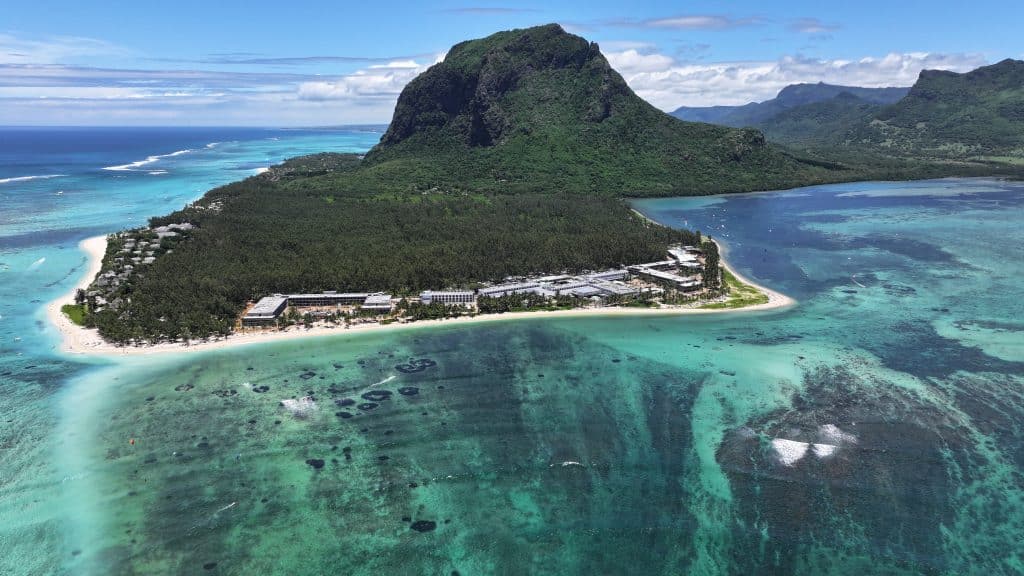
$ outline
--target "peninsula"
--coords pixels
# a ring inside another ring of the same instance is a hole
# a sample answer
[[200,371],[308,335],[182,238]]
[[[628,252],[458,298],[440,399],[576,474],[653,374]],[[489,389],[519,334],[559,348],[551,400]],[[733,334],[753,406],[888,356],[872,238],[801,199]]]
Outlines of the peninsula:
[[[765,142],[760,132],[679,121],[637,98],[595,45],[554,25],[504,32],[453,46],[444,59],[408,84],[400,96],[388,132],[366,156],[328,153],[294,159],[257,176],[216,189],[180,211],[151,220],[149,227],[110,236],[100,275],[81,296],[85,326],[94,326],[105,341],[116,345],[145,345],[225,338],[241,329],[246,310],[267,296],[329,293],[390,294],[403,315],[377,315],[382,322],[522,310],[522,294],[501,292],[508,299],[479,298],[482,290],[509,282],[534,283],[546,276],[563,276],[589,283],[584,291],[562,285],[535,286],[526,309],[628,306],[633,310],[655,306],[701,306],[703,301],[725,298],[736,277],[719,278],[717,248],[701,232],[671,229],[648,221],[631,210],[624,197],[692,195],[774,189],[847,179],[852,175],[799,159]],[[670,261],[669,249],[691,246],[701,268],[673,272],[646,265]],[[450,288],[474,292],[472,307],[424,301],[422,292]],[[320,313],[338,320],[338,311],[310,305],[285,319],[310,326]],[[625,269],[627,275],[594,286],[592,274]],[[343,310],[351,325],[363,318],[365,297],[356,310]],[[391,298],[374,305],[392,307]],[[763,305],[766,297],[745,301]]]
[[[246,316],[259,317],[258,302],[249,306],[230,334],[198,339],[122,344],[111,342],[103,338],[95,327],[76,322],[61,310],[92,288],[94,279],[101,273],[104,256],[109,247],[108,237],[98,236],[81,241],[79,247],[88,257],[88,272],[76,287],[47,305],[47,317],[61,334],[60,351],[71,354],[104,355],[143,355],[210,350],[249,344],[331,335],[352,331],[411,329],[506,320],[600,316],[630,316],[703,315],[741,310],[745,312],[786,309],[797,303],[786,295],[757,284],[732,269],[724,259],[720,261],[721,283],[717,290],[693,290],[685,300],[666,303],[664,288],[652,287],[650,292],[658,296],[650,299],[638,293],[633,301],[601,298],[559,306],[556,299],[541,301],[539,307],[524,306],[530,300],[493,298],[491,304],[516,302],[516,308],[506,311],[481,311],[478,305],[480,291],[448,292],[424,292],[417,302],[427,301],[417,317],[407,315],[409,306],[379,314],[359,314],[359,307],[343,302],[329,302],[333,298],[343,299],[354,294],[324,293],[320,302],[301,301],[318,295],[299,295],[298,306],[289,309],[290,297],[284,298],[286,306],[276,310],[271,321],[259,320],[246,327]],[[511,287],[493,286],[483,290],[485,294],[496,289],[523,291],[534,283],[526,282],[526,286]],[[568,285],[562,277],[554,276],[542,279],[543,283]],[[471,295],[473,302],[449,302],[460,295]],[[312,311],[291,317],[284,312],[304,308]],[[589,275],[600,285],[608,286],[599,275]],[[357,294],[364,302],[368,294]],[[664,268],[667,262],[659,262],[659,267]],[[437,301],[430,306],[436,294]]]

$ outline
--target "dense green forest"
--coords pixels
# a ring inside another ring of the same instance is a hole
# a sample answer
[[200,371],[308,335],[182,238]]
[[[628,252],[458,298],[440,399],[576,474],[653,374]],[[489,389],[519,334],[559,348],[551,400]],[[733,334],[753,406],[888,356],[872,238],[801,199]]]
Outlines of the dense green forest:
[[330,195],[308,191],[299,180],[274,182],[272,176],[252,178],[214,190],[198,205],[153,221],[154,225],[187,221],[197,226],[188,239],[135,275],[121,296],[125,304],[118,310],[108,309],[93,315],[92,322],[112,341],[194,338],[230,333],[244,302],[275,292],[303,292],[330,289],[358,291],[390,290],[398,294],[413,294],[423,289],[459,286],[541,271],[583,271],[663,258],[667,244],[696,242],[695,234],[650,224],[636,215],[622,201],[608,195],[585,198],[567,193],[482,195],[431,193],[395,197]]

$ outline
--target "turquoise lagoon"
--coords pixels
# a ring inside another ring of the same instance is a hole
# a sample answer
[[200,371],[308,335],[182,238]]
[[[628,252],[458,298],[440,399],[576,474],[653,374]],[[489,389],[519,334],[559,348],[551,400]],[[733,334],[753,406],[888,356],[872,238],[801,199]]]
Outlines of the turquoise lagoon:
[[[13,573],[351,574],[1015,574],[1024,569],[1024,291],[1019,284],[1024,268],[1024,184],[988,180],[942,180],[910,183],[861,183],[727,197],[639,201],[635,207],[662,223],[700,229],[726,242],[729,260],[740,272],[797,298],[799,305],[789,310],[704,316],[549,318],[351,334],[198,353],[91,363],[30,350],[36,369],[12,358],[4,382],[5,423],[0,567]],[[33,345],[52,346],[53,335],[43,327]]]

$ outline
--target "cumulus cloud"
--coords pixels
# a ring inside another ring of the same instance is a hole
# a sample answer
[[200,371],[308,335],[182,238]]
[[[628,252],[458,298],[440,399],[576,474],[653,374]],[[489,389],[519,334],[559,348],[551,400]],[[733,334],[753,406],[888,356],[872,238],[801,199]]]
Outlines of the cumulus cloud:
[[621,72],[626,71],[632,74],[656,73],[670,68],[675,62],[673,58],[657,53],[642,53],[635,49],[628,49],[623,51],[606,53],[606,57],[613,68]]
[[[303,82],[299,85],[297,94],[299,99],[313,101],[350,100],[361,98],[375,98],[395,101],[406,84],[429,67],[429,63],[421,63],[411,60],[404,60],[369,67],[351,74],[330,79]],[[443,59],[443,54],[434,61],[434,63]]]
[[736,105],[773,98],[784,86],[795,83],[818,82],[869,87],[911,86],[922,69],[940,69],[964,72],[987,63],[983,56],[975,54],[893,53],[880,57],[866,57],[854,60],[831,60],[788,56],[775,61],[748,61],[712,63],[680,62],[658,54],[636,54],[634,50],[606,55],[610,62],[624,77],[635,92],[659,108],[671,110],[679,106]]

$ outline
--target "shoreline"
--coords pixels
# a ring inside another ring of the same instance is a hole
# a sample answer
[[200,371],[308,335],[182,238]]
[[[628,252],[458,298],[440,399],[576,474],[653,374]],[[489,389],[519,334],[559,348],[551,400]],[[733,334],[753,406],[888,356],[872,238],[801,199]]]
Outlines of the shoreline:
[[97,330],[77,325],[60,310],[64,304],[73,304],[77,289],[86,289],[100,272],[107,245],[107,235],[87,238],[78,243],[78,248],[87,256],[86,272],[72,288],[64,294],[46,304],[46,315],[51,324],[61,335],[59,350],[64,353],[102,353],[104,345],[115,348],[100,337]]
[[165,343],[142,346],[117,346],[102,339],[96,330],[75,325],[61,310],[62,306],[73,302],[76,289],[87,288],[100,270],[107,243],[106,235],[84,239],[78,246],[89,258],[87,272],[78,283],[62,296],[48,303],[46,309],[48,318],[61,335],[59,350],[63,354],[114,357],[140,356],[216,350],[256,344],[365,332],[402,330],[537,318],[559,318],[625,316],[678,316],[724,314],[784,309],[796,305],[796,301],[788,296],[755,283],[735,271],[727,262],[722,245],[718,241],[721,265],[742,282],[755,288],[768,296],[767,303],[732,309],[705,309],[690,307],[638,308],[620,307],[584,308],[567,310],[514,312],[389,324],[369,323],[352,326],[348,328],[319,326],[311,328],[291,327],[282,331],[236,332],[222,339],[194,342],[187,345],[180,343]]

